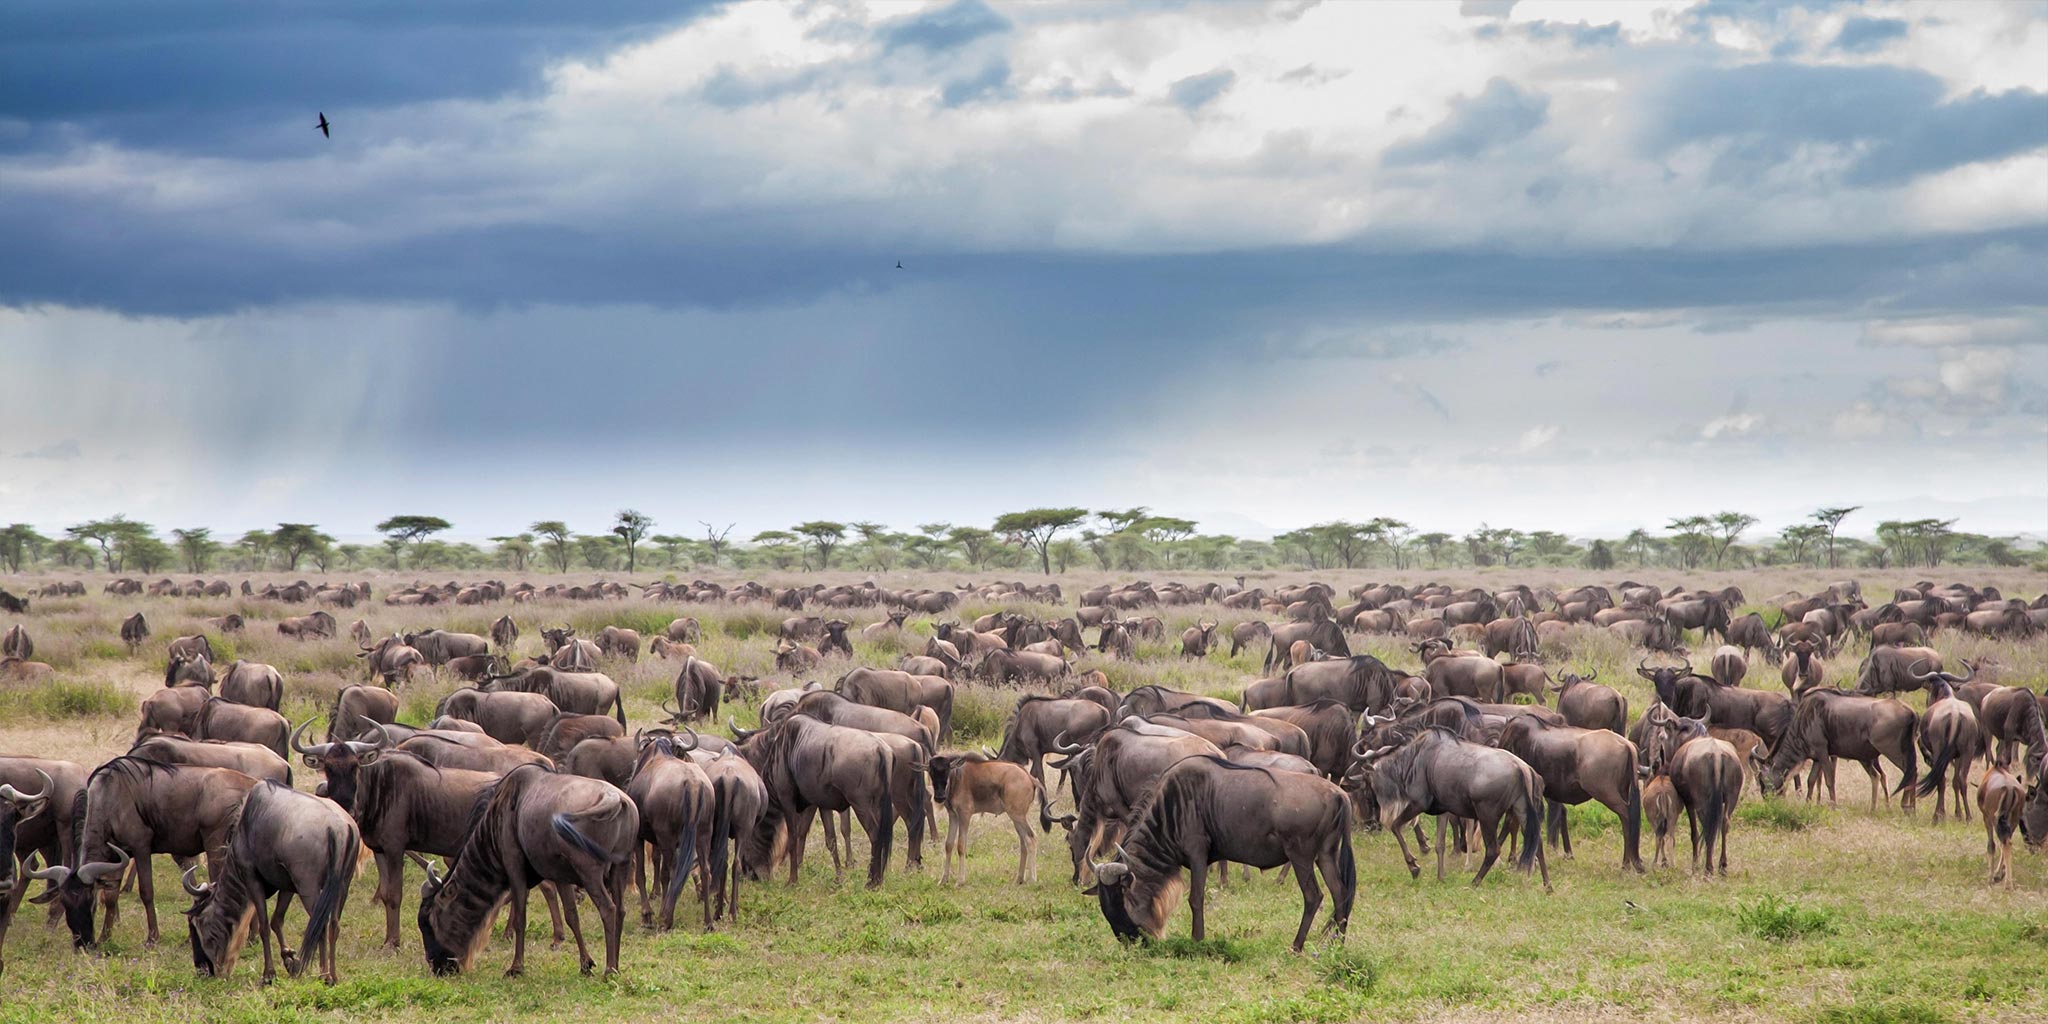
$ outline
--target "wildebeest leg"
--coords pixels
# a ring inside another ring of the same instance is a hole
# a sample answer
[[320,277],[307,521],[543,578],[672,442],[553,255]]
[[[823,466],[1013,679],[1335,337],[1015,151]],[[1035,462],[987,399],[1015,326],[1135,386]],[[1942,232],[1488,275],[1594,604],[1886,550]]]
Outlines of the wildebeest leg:
[[1873,812],[1877,810],[1879,794],[1883,792],[1885,805],[1889,807],[1891,800],[1885,786],[1885,774],[1880,763],[1874,758],[1870,760],[1858,762],[1869,778],[1871,785],[1870,805]]
[[[613,927],[612,915],[621,909],[610,900],[611,879],[606,875],[618,873],[605,871],[603,865],[593,865],[594,870],[578,872],[578,881],[589,897],[598,913],[609,943]],[[579,915],[572,902],[565,910],[568,923],[576,942],[580,972],[586,975],[592,972],[596,964],[588,952],[586,941],[580,926]],[[623,896],[623,883],[619,892]]]
[[[1305,855],[1296,855],[1289,858],[1288,865],[1298,880],[1303,902],[1303,910],[1292,948],[1297,954],[1303,950],[1305,940],[1322,900],[1322,891],[1315,879],[1317,860]],[[1337,884],[1336,861],[1333,856],[1325,858],[1321,868],[1325,871],[1324,882],[1334,889]],[[1334,916],[1325,931],[1340,926]]]
[[383,948],[393,950],[399,947],[399,914],[403,888],[404,859],[402,855],[395,856],[379,851],[375,856],[378,878],[372,901],[384,907],[386,928]]
[[1691,866],[1693,873],[1698,874],[1700,867],[1700,830],[1697,818],[1693,809],[1688,802],[1686,813],[1689,828],[1691,859]]
[[1208,872],[1209,862],[1198,854],[1189,865],[1190,878],[1189,893],[1189,901],[1192,919],[1192,939],[1200,943],[1205,937],[1205,922],[1206,876]]
[[[523,974],[524,964],[526,920],[528,891],[523,876],[518,873],[511,873],[511,889],[507,901],[507,930],[512,932],[515,952],[513,960],[506,972],[506,977],[517,977]],[[569,897],[567,910],[572,927],[574,920],[574,898],[572,892]]]
[[[858,818],[864,831],[870,838],[870,854],[866,887],[870,889],[878,888],[882,883],[890,849],[893,827],[884,829],[882,816],[874,811],[865,803],[859,803],[849,810],[850,816]],[[885,793],[882,807],[884,814],[893,809],[888,803]],[[849,861],[851,850],[849,837]]]
[[1445,873],[1445,867],[1446,849],[1444,841],[1447,819],[1446,815],[1438,814],[1436,818],[1437,834],[1437,882],[1443,882]]
[[942,883],[952,881],[956,854],[959,860],[959,883],[964,884],[966,871],[965,867],[966,853],[965,849],[968,817],[950,807],[948,807],[948,832],[945,844],[945,858],[942,870]]
[[[153,946],[159,941],[159,932],[154,899],[154,882],[153,859],[145,859],[141,854],[136,854],[137,868],[136,885],[137,893],[143,904],[147,925],[146,945]],[[103,932],[102,941],[107,937]],[[111,918],[108,923],[111,928]]]
[[649,844],[642,842],[635,842],[633,854],[634,884],[639,896],[642,927],[652,927],[654,923],[654,915],[646,884],[646,851]]
[[[550,951],[559,949],[565,938],[558,890],[554,882],[542,882],[539,888],[550,914],[551,926],[551,934]],[[569,895],[570,900],[574,899],[573,890]]]
[[[1484,845],[1484,856],[1480,867],[1471,884],[1475,887],[1479,887],[1499,857],[1501,848],[1501,835],[1503,818],[1497,816],[1493,821],[1478,820],[1481,841]],[[1537,853],[1542,854],[1542,842],[1536,842]]]
[[[271,933],[273,929],[271,922],[267,921],[262,900],[258,898],[253,909],[253,923],[259,934],[263,952],[263,969],[261,978],[262,984],[268,985],[274,982],[275,976],[271,944]],[[276,919],[279,924],[282,920],[282,901],[284,893],[280,893],[280,905]],[[296,975],[288,961],[287,969]],[[283,941],[280,935],[280,946]]]
[[1420,853],[1427,854],[1431,851],[1430,845],[1420,827],[1419,819],[1411,823],[1411,828]]
[[[580,925],[580,914],[573,900],[566,900],[564,907],[565,919],[570,933],[576,943],[580,972],[587,975],[594,968],[594,961],[589,955],[585,938]],[[603,920],[603,908],[597,892],[593,890],[591,894],[593,898],[593,904],[599,909],[601,921]]]
[[1968,780],[1975,757],[1958,758],[1953,768],[1952,782],[1957,805],[1956,814],[1959,821],[1968,821],[1970,816],[1968,808],[1967,793]]
[[[789,861],[788,884],[793,885],[797,882],[811,824],[817,812],[815,808],[807,808],[794,816],[789,823],[789,847],[787,853]],[[843,870],[834,850],[834,870],[836,882],[843,882]],[[832,846],[830,839],[831,829],[829,819],[826,828],[829,850]]]
[[[1398,821],[1386,830],[1393,834],[1402,853],[1404,860],[1411,874],[1411,879],[1419,878],[1420,867],[1414,855],[1410,852],[1405,839],[1400,830],[1404,825],[1408,825],[1413,819],[1406,821]],[[1415,824],[1419,834],[1419,820]]]
[[[285,915],[293,894],[288,890],[278,893],[275,911],[269,921],[269,928],[277,937],[281,959],[287,970],[295,976],[302,968],[297,959],[297,952],[288,946],[284,930]],[[259,924],[261,916],[259,911]]]

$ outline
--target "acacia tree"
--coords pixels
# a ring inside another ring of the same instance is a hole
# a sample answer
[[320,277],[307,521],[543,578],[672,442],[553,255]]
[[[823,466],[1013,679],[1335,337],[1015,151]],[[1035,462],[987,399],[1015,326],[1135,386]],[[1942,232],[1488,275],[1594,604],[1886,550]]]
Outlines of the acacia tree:
[[331,543],[333,538],[321,532],[313,524],[293,523],[281,523],[270,535],[270,548],[280,555],[287,571],[296,571],[300,560],[310,553]]
[[516,534],[489,538],[496,546],[497,553],[507,561],[509,567],[516,572],[524,572],[528,559],[535,550],[533,534],[528,533]]
[[947,540],[959,547],[971,566],[978,569],[985,565],[993,553],[997,543],[996,535],[990,531],[974,527],[961,526],[948,529]]
[[1422,534],[1415,539],[1422,544],[1430,559],[1431,569],[1437,568],[1441,557],[1452,538],[1450,534],[1442,532],[1431,532]]
[[1674,531],[1681,569],[1691,569],[1697,566],[1711,546],[1711,530],[1714,522],[1709,517],[1699,515],[1671,519],[1666,528]]
[[704,544],[709,553],[712,566],[716,567],[725,551],[730,547],[728,537],[735,524],[729,523],[723,530],[715,529],[709,522],[699,521],[704,526],[706,534]]
[[196,574],[203,573],[211,559],[220,549],[221,545],[212,539],[210,528],[172,529],[172,534],[176,539],[178,551],[183,558],[187,571]]
[[124,554],[123,544],[131,545],[143,538],[153,536],[153,532],[147,524],[127,519],[124,515],[118,514],[106,519],[92,521],[67,528],[67,532],[73,540],[90,540],[97,544],[101,551],[102,561],[110,572],[121,572]]
[[807,540],[818,556],[818,569],[829,570],[833,551],[845,538],[847,526],[840,522],[819,520],[802,523],[791,528],[791,532]]
[[1013,537],[1028,550],[1037,552],[1040,558],[1042,570],[1046,575],[1051,575],[1050,545],[1059,532],[1076,526],[1089,515],[1088,509],[1071,508],[1041,508],[1009,513],[999,516],[992,525],[992,532]]
[[1810,517],[1826,529],[1826,546],[1828,565],[1830,569],[1838,567],[1836,555],[1836,536],[1841,522],[1862,506],[1849,506],[1845,507],[1827,507],[1815,511]]
[[0,531],[0,562],[4,562],[10,572],[20,573],[24,565],[38,557],[43,546],[49,541],[27,523],[14,523]]
[[1714,555],[1715,568],[1720,567],[1727,552],[1740,534],[1756,524],[1757,520],[1754,516],[1732,511],[1724,511],[1714,515],[1711,520],[1712,524],[1710,532],[1717,546]]
[[564,521],[547,520],[533,522],[528,529],[545,540],[543,546],[558,573],[567,573],[571,555],[570,543],[572,534]]
[[441,517],[416,515],[401,515],[388,518],[375,526],[376,531],[387,535],[387,546],[392,552],[394,569],[401,567],[403,549],[409,544],[416,544],[424,537],[450,529],[452,524]]
[[1827,534],[1826,526],[1816,523],[1809,523],[1790,526],[1781,531],[1781,539],[1792,561],[1805,563],[1810,549],[1816,550]]
[[637,568],[636,550],[638,542],[654,524],[651,517],[632,509],[623,509],[616,514],[614,527],[611,532],[621,538],[625,544],[628,572],[634,572]]

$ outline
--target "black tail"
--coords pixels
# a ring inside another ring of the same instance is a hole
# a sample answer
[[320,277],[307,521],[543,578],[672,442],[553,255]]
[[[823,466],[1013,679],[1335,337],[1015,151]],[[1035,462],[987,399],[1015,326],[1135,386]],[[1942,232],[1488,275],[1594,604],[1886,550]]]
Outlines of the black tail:
[[1918,776],[1918,752],[1917,733],[1921,723],[1916,717],[1908,731],[1902,745],[1902,778],[1899,784],[1893,791],[1893,795],[1903,794],[1913,787]]
[[626,717],[623,708],[623,696],[619,696],[614,703],[614,707],[615,719],[623,729],[626,725]]
[[[1933,753],[1931,762],[1924,777],[1918,780],[1917,791],[1920,796],[1930,795],[1938,790],[1954,756],[1955,744],[1952,740],[1944,743],[1941,748]],[[1906,781],[1901,784],[1901,790],[1913,778],[1909,775]]]
[[1637,777],[1630,780],[1630,787],[1623,821],[1625,862],[1641,869],[1640,847],[1642,816],[1642,780]]
[[1540,784],[1532,779],[1525,784],[1526,791],[1522,809],[1523,825],[1523,841],[1516,868],[1525,873],[1532,870],[1542,846],[1542,829],[1545,819],[1543,798],[1538,788]]
[[616,859],[610,851],[604,849],[582,833],[566,813],[558,813],[551,816],[550,823],[557,836],[600,863],[609,865]]
[[1349,800],[1343,803],[1340,818],[1341,831],[1339,835],[1338,874],[1332,894],[1332,923],[1341,934],[1346,929],[1352,912],[1357,888],[1356,867],[1354,853],[1351,841],[1351,814]]
[[[308,909],[308,924],[302,940],[299,964],[302,971],[309,961],[314,961],[316,952],[325,949],[329,930],[338,920],[346,901],[357,867],[356,849],[360,847],[360,839],[355,829],[350,827],[341,840],[330,847],[321,890]],[[262,911],[259,905],[258,914],[260,920]]]
[[890,796],[893,789],[892,766],[893,756],[887,747],[878,750],[877,771],[881,786],[876,835],[871,837],[871,858],[868,884],[869,888],[878,887],[885,876],[893,844],[895,818],[893,802]]
[[728,882],[727,876],[731,841],[731,787],[737,784],[731,777],[721,776],[714,784],[713,828],[710,848],[707,852],[711,883],[709,890],[722,904],[724,889]]
[[697,853],[698,821],[703,809],[699,806],[698,813],[685,822],[680,832],[677,854],[671,877],[667,884],[664,902],[664,913],[671,913],[689,873],[695,866]]

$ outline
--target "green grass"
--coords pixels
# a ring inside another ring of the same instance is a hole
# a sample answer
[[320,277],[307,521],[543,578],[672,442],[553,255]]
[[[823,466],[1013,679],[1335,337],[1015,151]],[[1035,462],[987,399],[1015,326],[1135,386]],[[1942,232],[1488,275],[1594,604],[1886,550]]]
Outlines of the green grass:
[[1835,931],[1831,914],[1824,910],[1804,907],[1775,895],[1765,895],[1755,902],[1741,906],[1736,917],[1744,930],[1758,937],[1778,941],[1787,941],[1809,937],[1832,935]]
[[0,721],[15,721],[28,717],[59,721],[107,716],[133,716],[138,706],[136,698],[129,692],[106,682],[55,679],[0,694]]
[[1734,817],[1737,824],[1788,832],[1799,832],[1809,830],[1825,820],[1828,814],[1827,810],[1816,804],[1769,798],[1742,805],[1736,811]]

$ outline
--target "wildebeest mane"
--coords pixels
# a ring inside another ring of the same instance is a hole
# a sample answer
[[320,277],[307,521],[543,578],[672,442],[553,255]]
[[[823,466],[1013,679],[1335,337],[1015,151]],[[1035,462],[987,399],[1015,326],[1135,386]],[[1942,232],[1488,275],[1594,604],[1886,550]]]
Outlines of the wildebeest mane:
[[427,913],[439,940],[454,950],[464,969],[488,939],[490,918],[509,885],[500,838],[507,827],[506,819],[516,814],[529,779],[546,770],[537,765],[521,765],[483,790],[470,811],[464,844],[449,865],[446,877],[429,898]]

